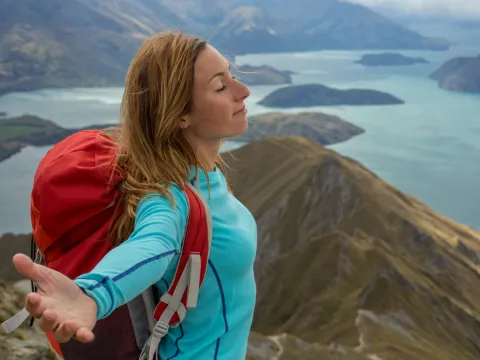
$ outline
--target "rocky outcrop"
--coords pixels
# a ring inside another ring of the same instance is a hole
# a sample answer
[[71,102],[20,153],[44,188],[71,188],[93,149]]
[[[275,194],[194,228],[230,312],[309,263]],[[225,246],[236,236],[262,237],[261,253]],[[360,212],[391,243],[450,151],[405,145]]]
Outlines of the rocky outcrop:
[[286,333],[278,334],[280,335],[265,336],[255,332],[251,332],[249,340],[247,355],[246,360],[319,360],[375,360],[375,358],[364,355],[351,348],[334,344],[330,346],[324,346],[317,343],[309,343]]
[[292,85],[278,89],[269,94],[257,103],[266,107],[287,108],[321,106],[354,105],[358,106],[363,105],[391,105],[404,104],[404,101],[397,98],[390,94],[374,90],[360,89],[341,90],[332,88],[319,84],[306,84],[302,85]]
[[271,112],[249,117],[249,123],[248,130],[240,136],[234,139],[241,141],[253,141],[260,140],[268,136],[279,136],[290,135],[303,136],[324,145],[342,142],[351,138],[364,132],[363,129],[344,120],[338,117],[318,112],[305,112],[294,114],[275,112]]
[[[9,334],[5,334],[0,327],[0,359],[5,360],[55,360],[55,355],[49,348],[48,344],[43,334],[35,324],[30,328],[26,321],[21,327]],[[8,319],[24,306],[25,291],[19,287],[13,286],[0,281],[0,323]]]
[[363,55],[361,59],[354,62],[362,65],[371,67],[382,66],[406,66],[418,64],[425,64],[429,62],[423,58],[419,57],[411,57],[405,56],[401,54],[391,53],[381,53],[379,54],[367,54]]
[[441,88],[454,91],[472,93],[480,93],[480,55],[476,57],[464,57],[451,59],[444,64],[437,70],[430,75],[430,78],[436,80]]

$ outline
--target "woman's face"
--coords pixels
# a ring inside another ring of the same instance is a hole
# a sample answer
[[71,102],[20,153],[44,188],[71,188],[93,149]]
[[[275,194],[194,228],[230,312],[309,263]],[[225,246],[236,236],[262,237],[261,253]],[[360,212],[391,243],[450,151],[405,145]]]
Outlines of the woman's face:
[[228,61],[212,46],[208,45],[205,49],[199,53],[194,68],[194,83],[192,109],[182,122],[182,128],[186,129],[197,138],[208,141],[238,136],[248,128],[247,113],[244,101],[250,94],[249,89],[231,76]]

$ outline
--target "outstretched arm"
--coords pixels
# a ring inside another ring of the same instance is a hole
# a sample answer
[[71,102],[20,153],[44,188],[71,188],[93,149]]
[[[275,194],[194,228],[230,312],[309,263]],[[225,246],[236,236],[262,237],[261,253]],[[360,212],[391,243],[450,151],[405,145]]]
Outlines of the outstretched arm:
[[97,265],[92,271],[79,277],[75,281],[87,294],[95,300],[98,306],[97,320],[107,316],[118,307],[131,300],[152,285],[160,280],[170,263],[173,257],[181,251],[181,244],[185,231],[188,209],[185,196],[175,187],[172,191],[177,206],[174,210],[164,196],[154,195],[141,202],[138,207],[134,231],[126,241],[108,253]]
[[16,254],[13,260],[15,266],[20,273],[37,283],[38,291],[27,295],[26,308],[31,315],[39,319],[39,327],[46,332],[55,332],[56,341],[65,342],[73,337],[82,342],[89,342],[93,340],[93,329],[97,320],[107,316],[116,308],[132,299],[161,278],[175,254],[180,251],[187,220],[188,207],[185,196],[177,187],[171,189],[177,206],[173,209],[167,199],[159,195],[150,196],[139,204],[134,230],[129,239],[106,255],[91,272],[83,275],[73,281],[59,272],[34,263],[26,255]]

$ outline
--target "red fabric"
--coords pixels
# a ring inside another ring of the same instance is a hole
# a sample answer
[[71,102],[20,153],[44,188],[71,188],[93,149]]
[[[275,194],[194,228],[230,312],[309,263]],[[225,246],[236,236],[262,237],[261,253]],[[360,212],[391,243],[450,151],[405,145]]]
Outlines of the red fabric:
[[[111,248],[112,241],[109,237],[109,228],[116,214],[123,174],[117,170],[113,171],[117,149],[114,143],[98,129],[78,132],[65,139],[53,147],[41,161],[35,174],[31,199],[31,220],[34,239],[40,251],[44,254],[47,266],[60,272],[73,279],[91,270]],[[49,333],[47,337],[53,348],[67,360],[86,359],[138,359],[140,352],[136,342],[128,308],[124,305],[114,311],[108,318],[98,321],[94,330],[96,340],[90,344],[84,344],[74,341],[59,345]],[[185,188],[190,206],[190,211],[185,242],[177,275],[181,273],[187,262],[191,252],[202,253],[201,283],[205,275],[209,248],[205,209],[199,199],[190,189]],[[159,317],[162,310],[157,307]],[[172,321],[178,321],[176,314]],[[183,302],[186,304],[186,291]]]
[[[168,293],[172,295],[188,262],[190,254],[195,253],[201,255],[201,263],[200,286],[203,282],[206,271],[209,251],[208,234],[205,209],[201,201],[193,192],[190,188],[185,187],[190,210],[190,216],[188,222],[185,239],[182,252],[176,272]],[[167,307],[167,303],[160,302],[157,306],[154,313],[154,318],[158,321]],[[170,321],[170,325],[177,323],[180,317],[175,312]],[[187,303],[188,287],[182,298],[182,302],[188,310]]]
[[114,143],[99,130],[88,130],[79,132],[65,139],[53,147],[41,161],[36,172],[31,197],[31,215],[34,239],[39,249],[44,253],[48,266],[60,270],[69,277],[73,278],[92,269],[109,249],[108,229],[114,214],[115,206],[110,206],[113,202],[117,201],[120,193],[118,187],[122,179],[120,172],[113,172],[116,150]]

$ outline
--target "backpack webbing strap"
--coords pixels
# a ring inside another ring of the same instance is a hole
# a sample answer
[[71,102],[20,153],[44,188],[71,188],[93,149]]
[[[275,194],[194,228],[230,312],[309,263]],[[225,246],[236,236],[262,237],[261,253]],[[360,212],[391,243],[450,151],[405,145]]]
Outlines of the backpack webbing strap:
[[[10,333],[19,327],[30,315],[25,307],[23,309],[1,324],[1,326],[6,333]],[[37,248],[32,234],[31,241],[31,252],[30,256],[34,263],[39,264],[43,264],[43,256],[39,249]],[[34,282],[31,281],[32,292],[36,292],[37,288]],[[28,325],[33,326],[34,317],[31,317],[30,324]]]
[[166,293],[161,299],[167,306],[154,327],[151,334],[144,347],[139,360],[154,360],[159,345],[163,337],[168,333],[170,320],[175,313],[177,313],[181,322],[185,316],[186,312],[185,305],[181,302],[186,290],[187,292],[187,308],[195,307],[197,303],[198,295],[200,284],[201,258],[200,254],[190,254],[188,262],[183,271],[173,294],[173,295]]
[[4,329],[6,333],[9,333],[13,331],[19,327],[30,315],[26,308],[23,308],[23,309],[7,320],[1,324],[2,328]]

